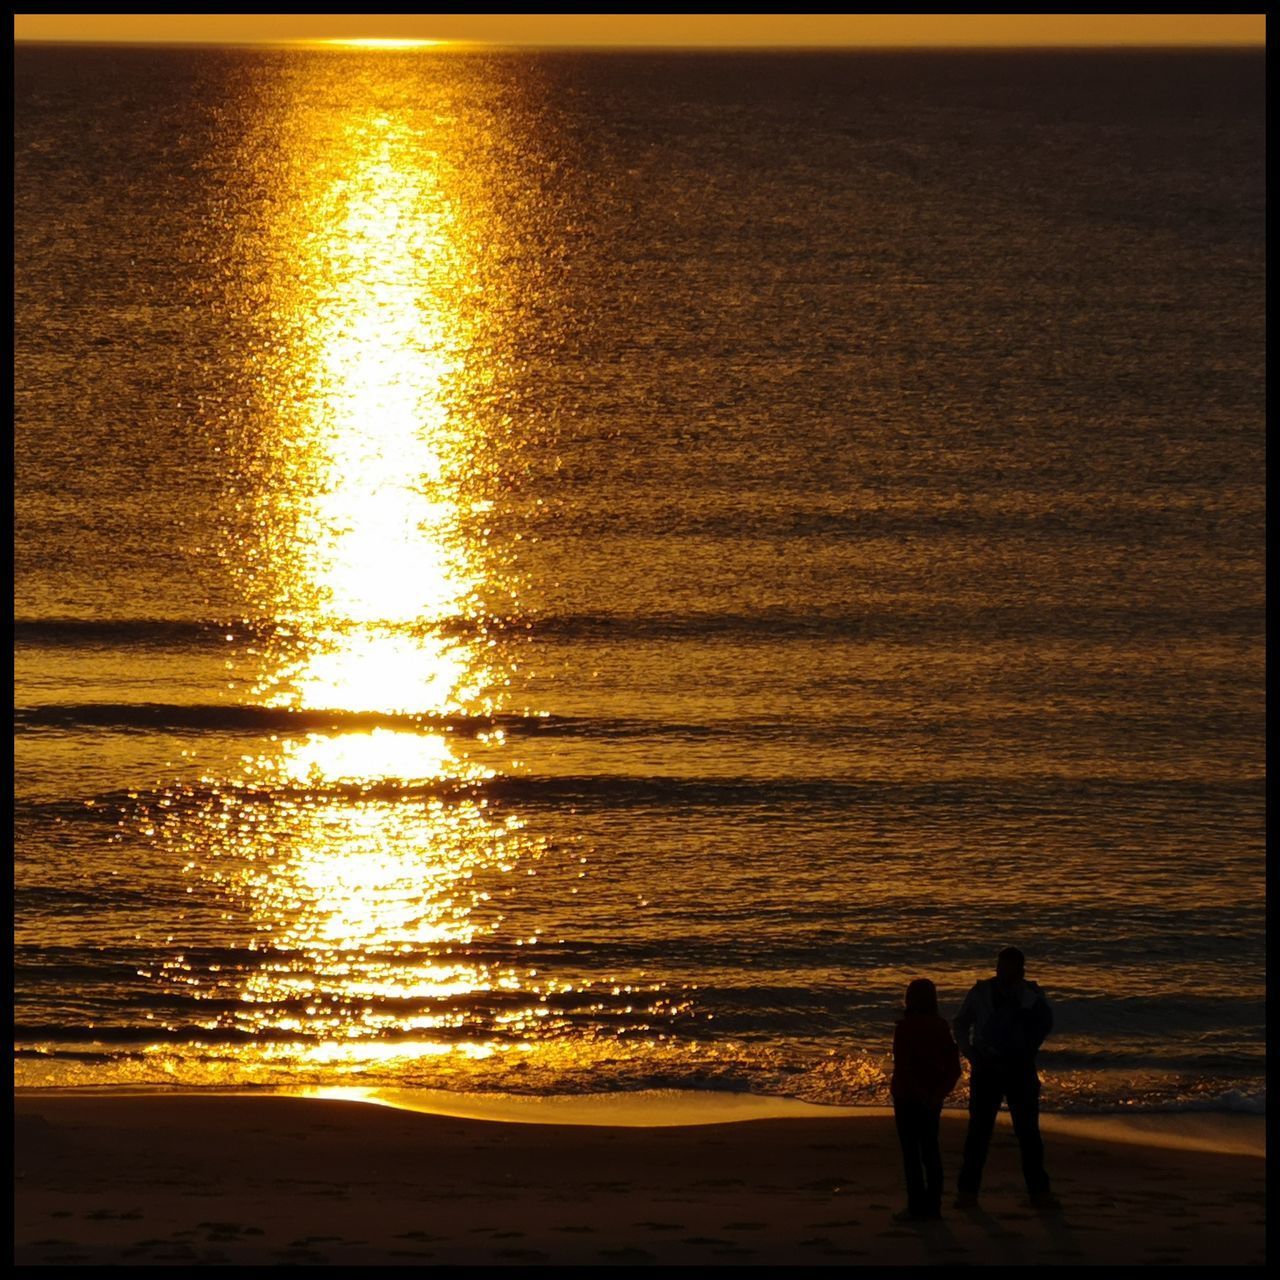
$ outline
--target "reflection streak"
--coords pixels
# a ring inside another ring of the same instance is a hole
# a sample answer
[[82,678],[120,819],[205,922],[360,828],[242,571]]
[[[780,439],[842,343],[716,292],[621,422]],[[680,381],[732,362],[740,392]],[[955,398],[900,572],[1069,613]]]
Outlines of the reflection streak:
[[[265,366],[272,441],[257,479],[263,544],[239,549],[246,592],[277,625],[255,685],[258,698],[272,707],[426,715],[492,713],[503,680],[476,625],[458,634],[457,619],[477,621],[482,561],[467,522],[486,507],[469,485],[478,430],[455,388],[470,338],[456,302],[467,290],[467,226],[436,175],[445,137],[424,127],[422,115],[381,105],[396,94],[366,68],[343,88],[350,108],[319,110],[297,99],[279,132],[322,160],[315,174],[282,161],[271,239],[279,340]],[[215,859],[194,861],[248,917],[264,963],[232,976],[236,1005],[215,1022],[277,1040],[285,1033],[303,1034],[312,1046],[302,1058],[317,1063],[344,1041],[370,1062],[386,1049],[377,1038],[413,1034],[466,1026],[470,996],[519,985],[514,975],[467,958],[468,945],[502,921],[488,900],[527,852],[518,821],[496,822],[482,802],[385,799],[387,783],[442,779],[472,782],[492,774],[441,732],[379,731],[289,738],[244,761],[244,786],[273,797],[271,821],[265,826],[225,780],[207,779],[223,794],[207,830],[185,836],[212,845]],[[379,783],[379,799],[354,800],[334,784]],[[215,976],[204,995],[228,1000],[228,982]],[[179,957],[167,976],[176,983],[187,966]],[[458,1046],[472,1056],[487,1047]]]

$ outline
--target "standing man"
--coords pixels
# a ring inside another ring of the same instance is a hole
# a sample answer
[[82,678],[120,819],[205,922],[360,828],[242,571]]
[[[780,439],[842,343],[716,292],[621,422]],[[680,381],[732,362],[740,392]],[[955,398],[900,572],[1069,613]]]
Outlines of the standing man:
[[957,1209],[977,1206],[982,1172],[1001,1102],[1006,1100],[1020,1149],[1024,1180],[1033,1206],[1046,1210],[1061,1207],[1052,1193],[1044,1167],[1044,1149],[1039,1129],[1038,1104],[1040,1085],[1035,1063],[1036,1052],[1052,1028],[1053,1019],[1047,1000],[1038,985],[1025,979],[1025,957],[1021,951],[1011,946],[999,952],[995,977],[977,982],[969,992],[953,1025],[959,1049],[970,1065],[969,1122],[958,1186]]

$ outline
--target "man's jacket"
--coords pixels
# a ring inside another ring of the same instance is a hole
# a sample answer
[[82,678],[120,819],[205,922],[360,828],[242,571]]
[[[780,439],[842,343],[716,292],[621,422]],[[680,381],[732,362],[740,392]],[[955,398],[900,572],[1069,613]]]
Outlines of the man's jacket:
[[1052,1028],[1053,1018],[1047,999],[1036,983],[1022,979],[1012,994],[1003,992],[995,978],[980,980],[968,993],[953,1026],[960,1051],[974,1067],[991,1067],[1005,1070],[1033,1068],[1037,1050]]

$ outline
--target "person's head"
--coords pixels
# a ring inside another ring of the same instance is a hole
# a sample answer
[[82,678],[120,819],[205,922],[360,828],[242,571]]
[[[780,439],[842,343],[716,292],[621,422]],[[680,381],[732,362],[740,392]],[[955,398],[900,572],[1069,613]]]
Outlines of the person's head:
[[999,953],[996,963],[996,977],[1006,983],[1011,983],[1023,979],[1025,975],[1025,956],[1017,947],[1007,947]]
[[935,985],[930,979],[921,978],[911,981],[906,991],[904,1004],[906,1013],[937,1014],[938,1010],[937,994]]

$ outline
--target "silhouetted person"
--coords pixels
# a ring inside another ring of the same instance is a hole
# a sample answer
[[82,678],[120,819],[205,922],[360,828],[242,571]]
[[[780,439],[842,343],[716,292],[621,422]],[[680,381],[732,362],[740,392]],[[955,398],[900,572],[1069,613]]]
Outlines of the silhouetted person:
[[1036,1053],[1052,1027],[1052,1014],[1044,994],[1036,984],[1025,979],[1025,959],[1021,951],[1010,946],[998,954],[995,977],[980,981],[970,990],[953,1025],[960,1051],[970,1063],[969,1121],[956,1202],[957,1208],[976,1207],[985,1160],[1001,1103],[1006,1100],[1020,1149],[1024,1180],[1033,1205],[1040,1208],[1057,1208],[1044,1167],[1044,1149],[1039,1129],[1038,1106],[1040,1083],[1035,1064]]
[[896,1024],[893,1048],[894,1064],[891,1086],[896,1127],[902,1151],[907,1188],[907,1209],[894,1217],[900,1221],[941,1217],[943,1173],[939,1143],[939,1126],[942,1103],[960,1079],[961,1070],[958,1050],[946,1021],[938,1013],[937,993],[933,981],[916,978],[906,989],[904,1017]]

